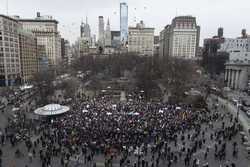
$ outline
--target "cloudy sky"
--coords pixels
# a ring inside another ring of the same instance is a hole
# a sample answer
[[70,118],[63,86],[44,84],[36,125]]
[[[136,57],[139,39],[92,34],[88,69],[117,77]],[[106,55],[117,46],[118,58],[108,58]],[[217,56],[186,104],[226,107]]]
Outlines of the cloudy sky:
[[[201,39],[214,35],[220,26],[224,27],[224,33],[226,37],[235,37],[239,35],[242,28],[246,28],[250,31],[250,0],[8,0],[8,11],[9,15],[18,15],[24,18],[30,18],[35,17],[37,11],[40,11],[42,15],[51,15],[59,21],[59,29],[63,37],[70,40],[72,43],[79,35],[79,28],[81,20],[87,16],[93,33],[97,34],[98,26],[98,16],[103,15],[105,19],[110,18],[111,28],[113,30],[119,30],[119,3],[124,1],[128,3],[129,7],[129,25],[133,25],[140,20],[144,20],[147,26],[156,28],[155,34],[158,35],[165,25],[169,24],[176,15],[191,15],[197,17],[197,22],[201,27]],[[7,0],[0,0],[0,14],[7,14]]]

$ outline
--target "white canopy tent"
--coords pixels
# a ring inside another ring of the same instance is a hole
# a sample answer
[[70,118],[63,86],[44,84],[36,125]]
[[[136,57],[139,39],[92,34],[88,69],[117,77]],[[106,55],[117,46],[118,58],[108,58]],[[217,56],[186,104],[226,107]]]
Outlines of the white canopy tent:
[[63,106],[58,104],[51,104],[47,105],[43,107],[39,108],[34,111],[35,114],[42,116],[50,116],[63,114],[69,111],[71,109],[67,106]]
[[141,115],[137,112],[129,112],[128,115],[136,115],[134,116]]
[[25,90],[33,88],[33,85],[29,85],[25,84],[26,85],[20,86],[20,90]]

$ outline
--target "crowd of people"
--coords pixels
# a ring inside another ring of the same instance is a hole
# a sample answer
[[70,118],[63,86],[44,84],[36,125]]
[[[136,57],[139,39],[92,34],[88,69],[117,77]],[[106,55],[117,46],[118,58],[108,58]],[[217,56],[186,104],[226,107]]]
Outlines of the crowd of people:
[[[38,121],[27,120],[25,113],[19,114],[17,121],[9,120],[9,124],[5,129],[0,131],[0,137],[2,146],[9,142],[12,146],[16,148],[15,155],[18,158],[27,155],[29,162],[26,167],[31,166],[35,158],[39,157],[42,167],[51,167],[56,159],[63,167],[67,167],[74,162],[76,166],[83,166],[94,167],[98,166],[98,158],[103,157],[105,167],[112,167],[116,161],[120,167],[158,167],[162,165],[169,167],[176,166],[176,165],[197,167],[199,166],[210,167],[208,158],[213,154],[215,160],[219,162],[226,160],[227,154],[227,141],[231,141],[237,135],[241,128],[237,120],[231,114],[220,113],[218,109],[214,106],[213,110],[203,109],[194,109],[192,105],[159,103],[155,102],[144,102],[139,100],[135,100],[124,103],[117,102],[101,97],[102,98],[80,100],[75,98],[70,104],[70,111],[63,115],[46,118],[42,118]],[[22,133],[24,130],[26,134],[24,138],[26,150],[19,149],[16,143],[20,142],[16,138],[16,133]],[[239,151],[237,142],[233,142],[232,156],[236,159]],[[230,167],[235,167],[236,163],[231,162],[224,165]],[[32,140],[29,136],[38,136]],[[202,155],[202,164],[198,155]],[[214,145],[208,146],[211,141],[213,141]],[[0,157],[5,153],[0,150]],[[214,126],[219,123],[219,127]]]

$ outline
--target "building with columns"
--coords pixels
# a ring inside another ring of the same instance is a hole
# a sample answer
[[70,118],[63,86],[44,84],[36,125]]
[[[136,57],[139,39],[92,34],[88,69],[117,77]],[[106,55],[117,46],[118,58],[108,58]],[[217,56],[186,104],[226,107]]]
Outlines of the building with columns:
[[250,47],[249,49],[250,43],[250,37],[246,35],[246,31],[244,28],[242,31],[242,36],[234,39],[232,38],[228,39],[230,38],[225,39],[224,43],[220,45],[220,51],[224,51],[229,53],[229,60],[225,65],[225,81],[228,87],[232,89],[244,90],[250,88]]
[[250,79],[250,64],[242,63],[232,62],[228,62],[230,63],[226,63],[225,76],[225,80],[228,88],[229,87],[232,89],[244,90],[249,87]]

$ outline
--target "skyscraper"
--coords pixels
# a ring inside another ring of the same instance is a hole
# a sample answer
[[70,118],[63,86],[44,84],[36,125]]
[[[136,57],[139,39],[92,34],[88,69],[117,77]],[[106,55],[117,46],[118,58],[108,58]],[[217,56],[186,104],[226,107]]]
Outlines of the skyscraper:
[[91,41],[92,43],[91,36],[91,31],[90,27],[88,23],[88,19],[86,16],[86,22],[84,23],[82,22],[80,27],[81,35],[80,33],[81,39],[82,42],[83,40],[85,44],[86,42],[87,47],[91,46],[92,45]]
[[123,2],[124,3],[120,3],[120,34],[121,42],[124,46],[127,43],[128,39],[128,7],[127,3]]
[[102,45],[103,46],[105,41],[104,40],[105,35],[104,26],[104,20],[103,16],[99,16],[99,32],[98,36],[99,34],[98,41],[99,45]]
[[91,32],[90,25],[88,23],[88,19],[86,16],[86,21],[84,24],[82,21],[81,25],[81,29],[80,27],[81,33],[81,37],[89,38],[90,40],[91,36]]
[[80,37],[83,37],[84,33],[84,22],[82,20],[80,27]]
[[111,35],[110,24],[109,20],[108,20],[105,33],[105,46],[111,46]]

